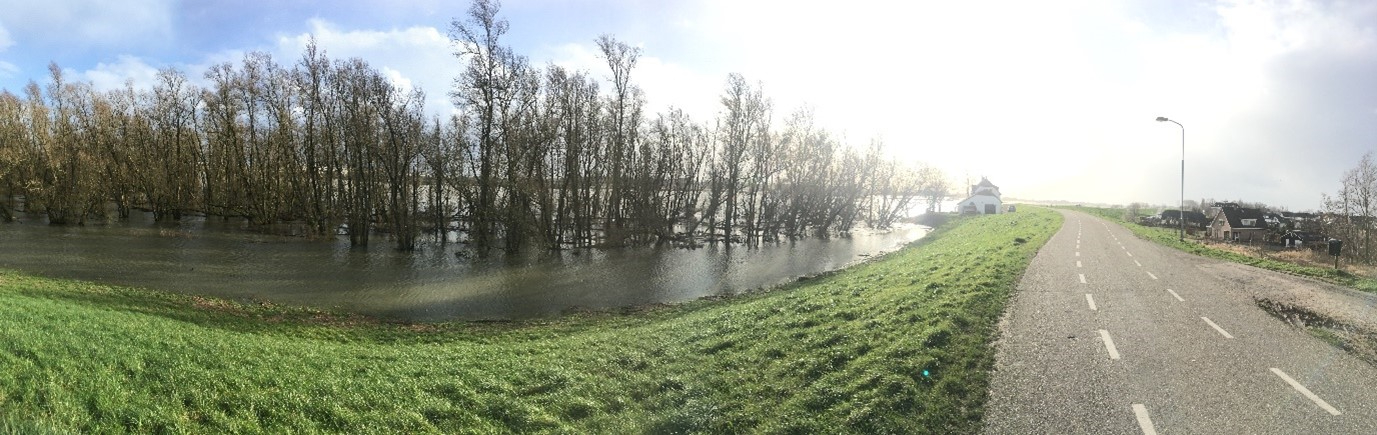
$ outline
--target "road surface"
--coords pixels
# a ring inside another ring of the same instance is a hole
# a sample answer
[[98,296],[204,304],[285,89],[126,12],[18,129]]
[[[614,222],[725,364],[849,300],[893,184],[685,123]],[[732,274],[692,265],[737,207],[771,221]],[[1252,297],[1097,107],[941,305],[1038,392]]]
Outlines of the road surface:
[[1377,434],[1377,368],[1265,313],[1236,281],[1224,280],[1208,271],[1211,261],[1135,238],[1127,229],[1083,213],[1064,211],[1064,226],[1037,254],[1019,285],[1002,325],[984,431],[993,434]]

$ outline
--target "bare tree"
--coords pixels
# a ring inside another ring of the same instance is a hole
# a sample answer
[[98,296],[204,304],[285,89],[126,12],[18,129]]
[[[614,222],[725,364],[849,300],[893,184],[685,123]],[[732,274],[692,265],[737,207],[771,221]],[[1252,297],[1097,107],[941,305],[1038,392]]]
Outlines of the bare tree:
[[[467,64],[449,95],[463,112],[446,120],[424,114],[424,93],[400,87],[362,59],[330,60],[312,38],[295,64],[281,65],[265,52],[248,53],[240,62],[216,64],[204,72],[205,88],[196,87],[180,70],[163,68],[153,89],[93,92],[89,83],[71,83],[54,64],[46,87],[31,82],[22,97],[0,91],[0,187],[8,200],[0,207],[0,219],[13,218],[21,196],[28,210],[45,212],[52,223],[75,223],[108,218],[106,204],[112,203],[122,219],[135,210],[149,210],[157,220],[177,220],[190,212],[243,221],[253,228],[325,235],[344,229],[352,245],[368,245],[372,234],[387,233],[401,250],[414,249],[427,228],[444,244],[453,230],[483,252],[501,239],[509,252],[533,243],[550,249],[676,242],[695,245],[702,238],[757,244],[788,237],[849,231],[858,223],[882,228],[897,219],[920,194],[935,207],[950,189],[945,176],[933,168],[904,165],[886,157],[878,142],[858,151],[816,124],[806,107],[787,118],[782,129],[772,124],[772,108],[760,85],[749,83],[739,74],[728,75],[717,119],[700,124],[678,109],[647,116],[643,95],[630,79],[641,50],[605,35],[596,41],[611,73],[608,93],[587,73],[549,65],[539,69],[500,42],[509,28],[494,0],[477,0],[450,29],[456,56]],[[1361,171],[1346,181],[1342,204],[1372,208],[1359,179],[1374,177]]]
[[721,101],[724,110],[721,115],[718,134],[722,149],[720,163],[724,176],[722,189],[726,192],[723,235],[724,239],[731,240],[737,224],[737,218],[740,213],[743,185],[751,174],[747,172],[751,167],[751,149],[756,146],[758,141],[768,140],[765,134],[768,124],[769,103],[764,97],[759,87],[752,87],[740,74],[731,74],[728,78],[726,89]]
[[1341,187],[1336,196],[1322,195],[1326,217],[1326,230],[1332,236],[1345,240],[1346,244],[1345,254],[1365,262],[1373,262],[1373,254],[1371,236],[1377,225],[1373,218],[1377,215],[1377,167],[1370,151],[1360,159],[1356,167],[1344,173],[1341,179]]
[[158,71],[158,85],[153,89],[151,102],[147,116],[152,122],[152,140],[142,164],[161,166],[151,171],[145,171],[143,190],[147,202],[158,220],[179,220],[184,212],[197,209],[194,199],[201,187],[197,164],[201,159],[200,135],[195,126],[200,93],[180,71],[168,68]]
[[621,229],[624,209],[627,164],[631,160],[634,147],[635,130],[638,124],[638,117],[630,116],[638,111],[632,107],[635,103],[632,99],[634,90],[630,84],[630,74],[640,55],[640,50],[616,39],[609,35],[602,35],[597,39],[597,44],[612,73],[613,94],[610,104],[611,115],[608,156],[611,166],[607,179],[608,191],[604,229],[609,235],[609,243],[620,244],[622,236]]
[[472,119],[469,126],[474,129],[476,158],[469,160],[477,166],[477,201],[472,206],[470,235],[482,251],[489,246],[494,223],[497,218],[498,173],[501,163],[501,121],[499,117],[503,102],[509,101],[513,78],[512,67],[517,63],[517,57],[508,47],[501,45],[500,38],[508,29],[507,21],[496,16],[501,5],[495,0],[475,0],[468,11],[468,21],[452,20],[450,38],[457,47],[454,54],[461,59],[468,58],[468,66],[462,75],[457,78],[451,97]]
[[928,206],[926,211],[930,213],[937,212],[941,212],[941,206],[943,201],[951,194],[952,184],[947,176],[940,169],[930,166],[923,166],[918,171],[918,175],[923,184],[923,194],[927,199]]

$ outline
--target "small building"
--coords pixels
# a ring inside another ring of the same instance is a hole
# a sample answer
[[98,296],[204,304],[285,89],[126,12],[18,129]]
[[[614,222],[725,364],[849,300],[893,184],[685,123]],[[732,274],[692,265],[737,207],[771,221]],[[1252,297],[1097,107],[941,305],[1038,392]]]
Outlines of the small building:
[[1318,233],[1293,229],[1285,232],[1281,238],[1285,247],[1292,248],[1298,248],[1307,247],[1311,249],[1320,249],[1327,247],[1327,243],[1328,238]]
[[1262,210],[1237,207],[1222,207],[1220,211],[1210,223],[1209,232],[1210,237],[1225,241],[1244,242],[1264,242],[1267,231],[1267,225]]
[[1002,201],[998,187],[994,185],[986,178],[982,177],[981,182],[970,187],[970,196],[957,204],[957,207],[961,214],[998,214],[1003,210]]

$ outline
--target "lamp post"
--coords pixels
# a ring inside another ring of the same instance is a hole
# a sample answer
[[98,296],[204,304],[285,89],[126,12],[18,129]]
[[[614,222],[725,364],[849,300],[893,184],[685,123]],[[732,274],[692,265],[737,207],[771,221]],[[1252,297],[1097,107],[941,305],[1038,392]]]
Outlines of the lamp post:
[[1162,122],[1171,122],[1177,124],[1181,129],[1182,158],[1181,161],[1181,191],[1180,208],[1178,216],[1181,223],[1180,227],[1179,240],[1184,241],[1185,226],[1184,203],[1184,179],[1185,133],[1184,126],[1178,122],[1164,117],[1157,117],[1155,121]]

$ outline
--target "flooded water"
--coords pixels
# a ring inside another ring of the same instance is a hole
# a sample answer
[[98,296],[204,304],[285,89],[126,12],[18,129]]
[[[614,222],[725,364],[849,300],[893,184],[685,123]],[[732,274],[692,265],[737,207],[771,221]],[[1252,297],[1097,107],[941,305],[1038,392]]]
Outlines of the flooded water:
[[396,252],[388,239],[377,237],[368,249],[349,249],[346,237],[317,240],[257,234],[216,219],[187,219],[178,224],[155,224],[147,214],[126,222],[80,227],[56,227],[35,222],[0,224],[0,267],[65,278],[74,278],[175,292],[337,309],[412,321],[511,319],[551,316],[574,309],[603,309],[659,303],[681,302],[707,296],[737,293],[839,268],[874,254],[891,251],[926,234],[927,227],[905,226],[882,232],[859,231],[847,238],[809,239],[754,248],[710,246],[697,249],[643,248],[568,251],[479,260],[458,257],[464,246],[425,246],[413,253]]

